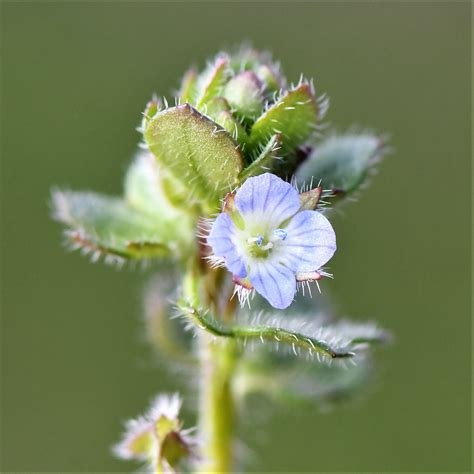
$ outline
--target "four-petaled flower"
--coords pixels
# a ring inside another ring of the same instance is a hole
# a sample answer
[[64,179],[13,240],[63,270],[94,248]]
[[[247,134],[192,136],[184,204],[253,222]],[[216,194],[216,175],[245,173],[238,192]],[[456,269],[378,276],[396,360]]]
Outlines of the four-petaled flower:
[[213,253],[237,279],[244,279],[275,308],[283,309],[289,306],[294,299],[298,274],[317,271],[330,260],[336,249],[336,240],[335,233],[329,221],[319,212],[312,210],[303,210],[299,193],[293,186],[274,175],[266,173],[247,180],[236,192],[233,204],[236,208],[231,211],[219,214],[213,224],[207,239]]

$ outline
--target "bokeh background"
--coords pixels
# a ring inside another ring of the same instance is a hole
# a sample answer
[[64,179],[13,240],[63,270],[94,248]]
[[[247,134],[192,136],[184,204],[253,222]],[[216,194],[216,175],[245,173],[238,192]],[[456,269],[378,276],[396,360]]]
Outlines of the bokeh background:
[[140,138],[135,129],[146,101],[153,92],[170,96],[182,73],[192,62],[202,67],[206,57],[220,49],[247,40],[273,51],[289,77],[297,80],[301,72],[314,77],[317,88],[332,97],[328,120],[341,130],[355,124],[391,134],[394,153],[384,162],[370,188],[333,218],[341,248],[331,266],[337,278],[324,286],[343,316],[375,320],[395,333],[395,345],[378,353],[379,376],[368,397],[354,406],[323,414],[315,408],[277,408],[258,425],[252,416],[238,434],[254,452],[249,471],[469,471],[471,463],[470,239],[470,148],[471,118],[470,2],[320,2],[165,3],[116,2],[2,2],[2,12],[2,388],[2,471],[130,471],[136,466],[113,459],[109,447],[119,436],[122,421],[141,412],[156,391],[183,389],[185,382],[154,355],[144,339],[141,309],[142,288],[152,272],[119,271],[66,252],[61,245],[60,227],[49,219],[49,189],[55,185],[120,194],[123,174]]

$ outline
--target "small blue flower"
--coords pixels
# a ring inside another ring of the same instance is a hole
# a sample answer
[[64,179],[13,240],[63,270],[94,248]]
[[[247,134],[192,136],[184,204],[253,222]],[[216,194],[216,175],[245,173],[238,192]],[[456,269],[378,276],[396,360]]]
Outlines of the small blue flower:
[[274,308],[285,309],[293,301],[297,285],[297,274],[317,271],[330,260],[336,249],[336,240],[335,233],[329,221],[320,212],[309,210],[301,210],[301,202],[298,192],[293,186],[274,175],[267,173],[250,178],[236,192],[234,200],[235,211],[219,213],[206,240],[216,256],[237,279],[247,279],[256,291],[266,299]]

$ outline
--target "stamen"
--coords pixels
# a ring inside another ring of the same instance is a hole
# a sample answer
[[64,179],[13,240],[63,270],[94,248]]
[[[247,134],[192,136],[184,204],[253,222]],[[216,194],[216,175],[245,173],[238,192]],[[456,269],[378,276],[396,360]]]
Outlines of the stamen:
[[287,232],[283,229],[276,229],[273,233],[276,238],[283,240],[285,240],[287,236]]
[[264,238],[262,235],[258,235],[257,237],[249,237],[247,240],[248,244],[255,243],[258,245],[256,246],[261,246],[263,242]]

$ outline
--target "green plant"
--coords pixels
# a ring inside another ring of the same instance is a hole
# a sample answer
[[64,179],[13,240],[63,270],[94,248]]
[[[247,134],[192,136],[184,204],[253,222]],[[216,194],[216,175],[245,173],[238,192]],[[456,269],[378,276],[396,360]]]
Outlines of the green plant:
[[[268,54],[245,47],[233,54],[220,53],[199,75],[194,69],[185,73],[174,107],[155,97],[146,106],[140,128],[144,141],[126,176],[123,197],[57,190],[53,192],[54,217],[65,224],[68,242],[96,260],[103,257],[106,262],[121,265],[128,261],[161,261],[174,268],[173,276],[163,272],[158,283],[147,294],[147,317],[150,340],[165,354],[200,370],[199,429],[197,435],[183,429],[179,416],[180,400],[178,396],[158,396],[147,415],[131,421],[116,451],[119,456],[145,461],[153,472],[173,472],[183,467],[209,472],[229,472],[235,465],[233,442],[237,401],[252,393],[265,394],[277,402],[311,401],[331,406],[356,394],[370,375],[372,367],[371,347],[387,340],[387,333],[374,325],[335,321],[331,313],[320,311],[307,297],[295,296],[298,289],[312,293],[310,287],[331,276],[323,268],[336,250],[336,235],[327,217],[331,207],[361,187],[386,150],[383,139],[371,133],[333,133],[321,138],[321,124],[329,103],[324,96],[317,97],[313,83],[301,78],[297,84],[288,84],[280,69]],[[176,328],[170,317],[177,312],[186,326],[199,336],[192,344],[176,336]],[[167,303],[172,288],[176,288],[174,303]]]

